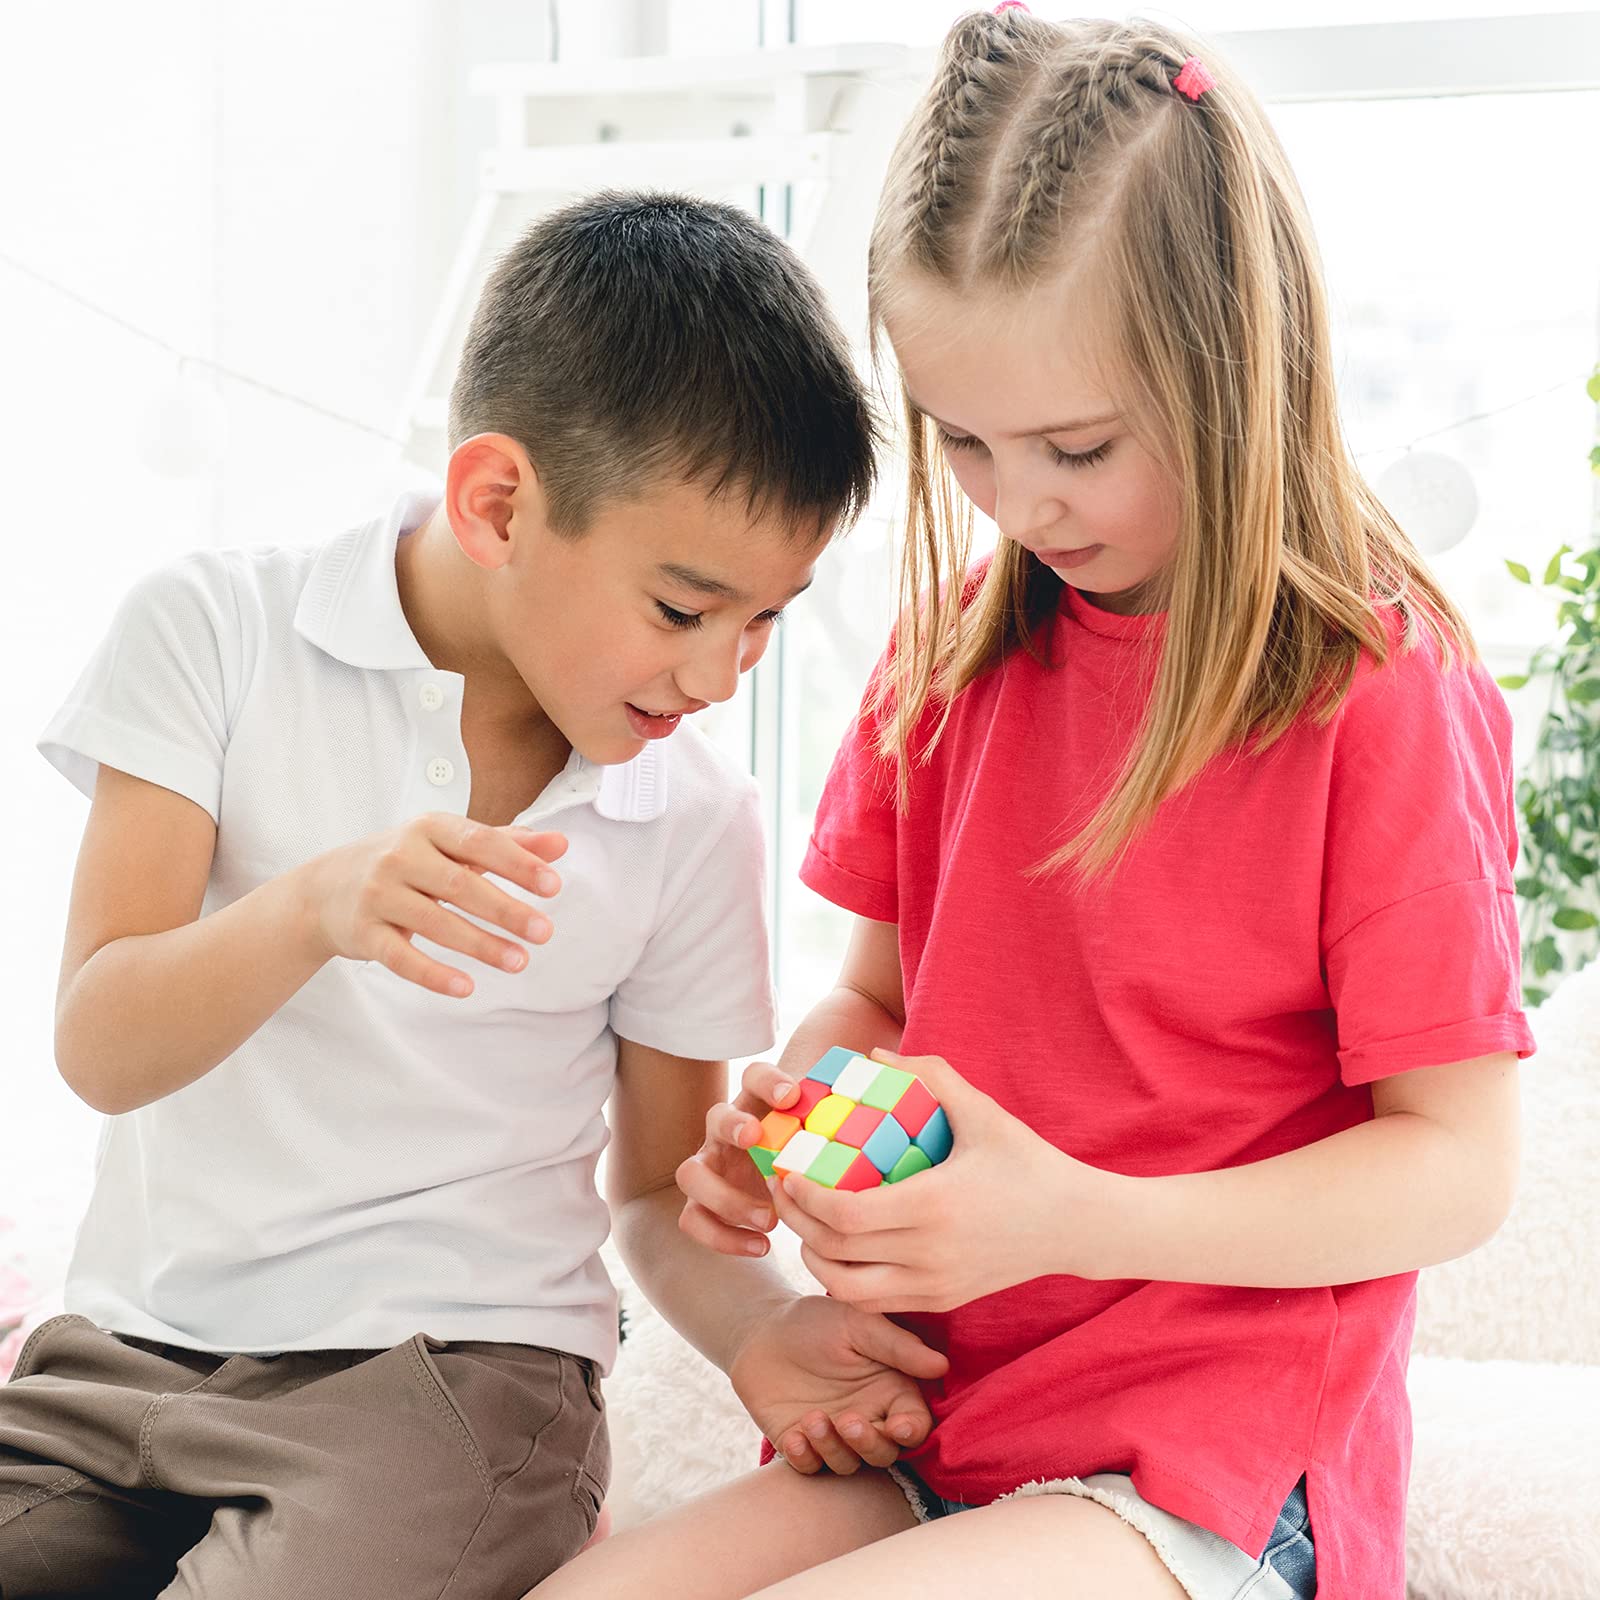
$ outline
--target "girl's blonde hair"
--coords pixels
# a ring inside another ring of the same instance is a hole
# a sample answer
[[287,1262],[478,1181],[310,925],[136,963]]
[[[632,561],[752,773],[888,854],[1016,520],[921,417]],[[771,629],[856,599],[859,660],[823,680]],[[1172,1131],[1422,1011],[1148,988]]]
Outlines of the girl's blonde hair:
[[[1115,862],[1161,804],[1230,744],[1272,745],[1304,709],[1326,722],[1344,697],[1363,649],[1385,660],[1387,643],[1376,605],[1397,605],[1410,649],[1420,623],[1436,637],[1445,660],[1476,657],[1468,627],[1353,463],[1340,426],[1321,265],[1297,183],[1259,101],[1206,45],[1149,21],[1048,23],[1019,8],[963,16],[947,36],[937,74],[896,147],[876,218],[868,265],[874,339],[906,275],[966,295],[1019,293],[1091,260],[1108,294],[1132,423],[1176,477],[1182,503],[1161,661],[1144,723],[1109,794],[1082,830],[1040,866],[1096,872]],[[961,510],[936,438],[906,398],[909,488],[897,647],[873,699],[883,753],[898,762],[902,803],[908,791],[911,735],[931,705],[939,714],[915,758],[926,759],[944,728],[954,696],[1018,646],[1037,655],[1036,632],[1060,601],[1060,580],[1023,546],[1004,537],[975,594],[963,592],[971,545],[970,505]],[[1172,83],[1190,54],[1199,54],[1216,81],[1197,102],[1177,94]]]

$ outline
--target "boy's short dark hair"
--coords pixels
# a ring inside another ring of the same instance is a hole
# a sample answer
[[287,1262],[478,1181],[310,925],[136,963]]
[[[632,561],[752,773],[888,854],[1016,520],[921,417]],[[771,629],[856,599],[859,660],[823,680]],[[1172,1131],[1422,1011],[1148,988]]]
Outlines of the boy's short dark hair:
[[504,432],[524,446],[540,474],[554,529],[579,534],[601,501],[627,497],[668,476],[744,492],[751,506],[816,522],[819,535],[857,516],[872,491],[876,437],[871,410],[845,341],[812,275],[788,246],[756,218],[734,207],[679,195],[606,192],[539,219],[497,262],[475,310],[450,397],[449,445],[483,432]]

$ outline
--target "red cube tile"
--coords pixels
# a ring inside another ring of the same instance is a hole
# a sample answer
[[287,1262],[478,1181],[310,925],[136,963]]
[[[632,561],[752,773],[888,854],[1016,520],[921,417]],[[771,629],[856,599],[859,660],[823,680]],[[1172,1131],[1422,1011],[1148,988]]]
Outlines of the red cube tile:
[[834,1141],[861,1150],[888,1113],[860,1104],[846,1119],[833,1136]]
[[920,1079],[916,1079],[904,1092],[893,1108],[893,1116],[913,1139],[920,1133],[938,1106],[938,1102]]
[[834,1186],[836,1190],[865,1190],[880,1185],[884,1177],[873,1164],[863,1155],[858,1155]]

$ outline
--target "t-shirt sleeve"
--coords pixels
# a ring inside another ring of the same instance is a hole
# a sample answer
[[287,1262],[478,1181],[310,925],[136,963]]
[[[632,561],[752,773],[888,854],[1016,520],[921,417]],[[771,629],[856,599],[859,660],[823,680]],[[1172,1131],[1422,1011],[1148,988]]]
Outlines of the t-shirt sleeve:
[[240,655],[238,608],[225,567],[216,556],[202,552],[143,577],[120,604],[107,633],[39,740],[39,751],[85,795],[92,798],[99,767],[104,764],[181,794],[218,819],[230,700],[236,685]]
[[744,787],[721,828],[713,827],[701,847],[687,852],[670,876],[663,897],[663,911],[638,963],[612,994],[610,1024],[619,1036],[674,1055],[703,1060],[734,1059],[770,1050],[776,1039],[776,1011],[766,919],[766,845],[758,792],[753,783]]
[[897,779],[894,763],[877,752],[878,725],[870,708],[878,678],[888,667],[887,653],[875,668],[861,706],[835,756],[816,811],[810,841],[800,869],[801,880],[832,903],[859,915],[885,922],[898,922],[897,853],[898,836]]
[[1393,650],[1383,666],[1365,664],[1335,718],[1324,863],[1321,949],[1336,1019],[1341,1078],[1352,1086],[1403,1071],[1508,1051],[1530,1056],[1535,1046],[1521,1007],[1520,945],[1512,873],[1518,845],[1510,755],[1511,719],[1501,693],[1481,663],[1442,665],[1436,645],[1426,633],[1412,651]]

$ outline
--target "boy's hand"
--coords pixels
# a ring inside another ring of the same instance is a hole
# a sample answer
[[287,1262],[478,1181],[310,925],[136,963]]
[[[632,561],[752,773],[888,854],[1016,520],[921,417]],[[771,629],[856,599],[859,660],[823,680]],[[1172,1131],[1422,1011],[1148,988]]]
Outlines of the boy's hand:
[[770,1062],[752,1062],[744,1072],[740,1096],[731,1104],[719,1103],[706,1114],[706,1137],[701,1149],[678,1166],[676,1184],[688,1199],[678,1219],[681,1230],[697,1242],[720,1253],[734,1255],[762,1255],[769,1249],[765,1236],[777,1223],[772,1201],[759,1169],[746,1153],[759,1136],[760,1121],[770,1109],[790,1104],[798,1095],[798,1086]]
[[863,1312],[811,1294],[788,1301],[756,1322],[727,1370],[738,1397],[782,1457],[795,1468],[810,1475],[825,1466],[839,1474],[853,1473],[863,1464],[884,1467],[928,1436],[932,1419],[916,1380],[938,1378],[948,1370],[947,1358],[883,1316]]
[[318,856],[301,868],[312,942],[327,956],[377,961],[402,978],[441,994],[464,998],[474,988],[470,976],[415,949],[414,935],[505,970],[520,971],[527,963],[526,948],[482,929],[448,905],[537,945],[547,941],[553,930],[548,916],[487,881],[489,872],[545,898],[558,893],[561,879],[547,864],[566,852],[566,837],[512,826],[492,827],[455,814],[433,813]]

